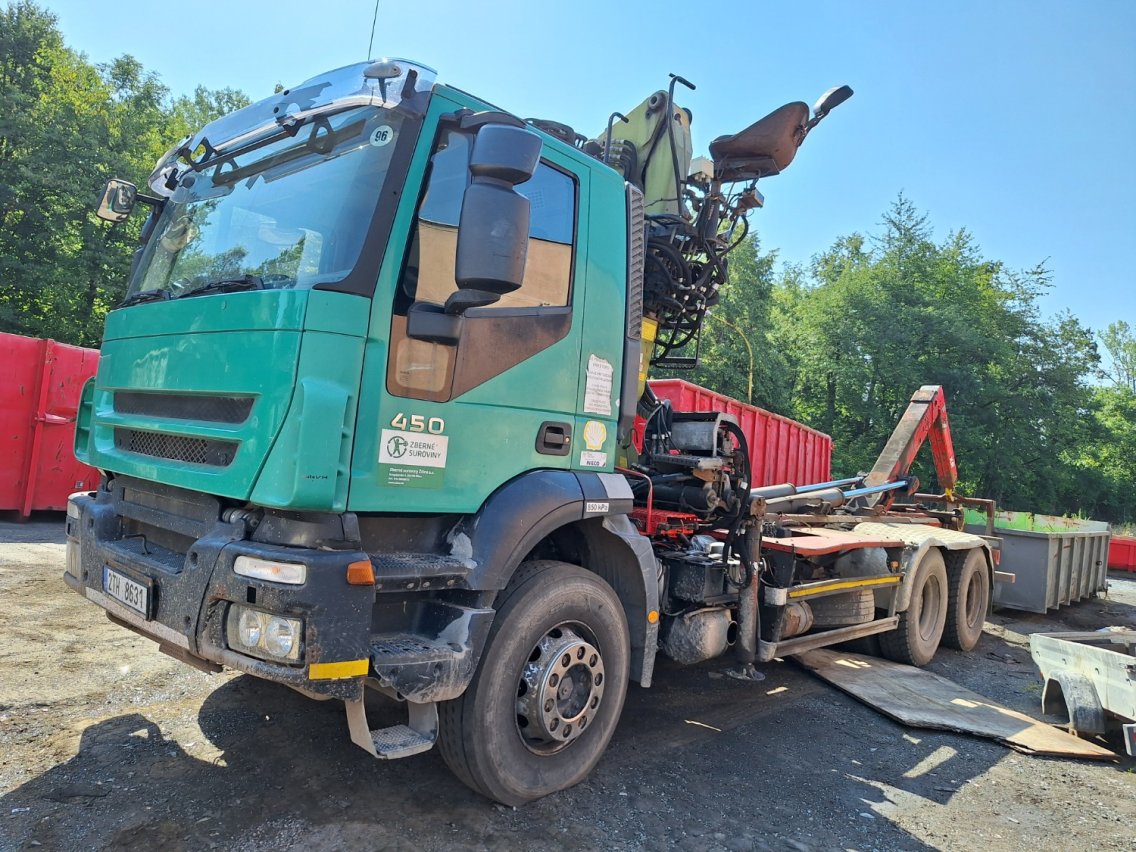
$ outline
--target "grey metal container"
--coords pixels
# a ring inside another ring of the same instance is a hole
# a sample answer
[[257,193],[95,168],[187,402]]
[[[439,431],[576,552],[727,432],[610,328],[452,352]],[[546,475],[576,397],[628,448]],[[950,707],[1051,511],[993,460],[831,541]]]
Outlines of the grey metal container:
[[[1000,570],[1015,574],[1015,583],[995,583],[993,600],[995,606],[1040,613],[1096,595],[1107,589],[1107,558],[1111,532],[1107,523],[1018,512],[999,512],[995,517],[995,534],[1002,539]],[[968,523],[967,532],[985,533],[985,524]]]

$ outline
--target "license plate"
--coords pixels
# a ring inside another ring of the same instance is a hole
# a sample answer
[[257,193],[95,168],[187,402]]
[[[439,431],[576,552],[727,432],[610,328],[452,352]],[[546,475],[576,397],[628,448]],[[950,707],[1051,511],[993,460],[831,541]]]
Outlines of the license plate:
[[150,591],[148,587],[104,565],[103,578],[103,587],[105,592],[131,609],[136,611],[145,617],[149,619],[149,599]]

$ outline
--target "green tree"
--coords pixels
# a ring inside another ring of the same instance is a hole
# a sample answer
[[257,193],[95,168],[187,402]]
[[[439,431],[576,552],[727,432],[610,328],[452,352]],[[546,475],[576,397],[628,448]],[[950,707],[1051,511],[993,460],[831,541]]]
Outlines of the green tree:
[[[1070,499],[1077,472],[1065,459],[1085,435],[1092,396],[1086,380],[1098,362],[1092,335],[1070,316],[1041,321],[1036,302],[1050,281],[1043,267],[1015,274],[984,257],[964,230],[935,243],[925,216],[901,195],[884,217],[880,234],[870,238],[852,234],[816,258],[807,273],[791,269],[777,289],[773,344],[789,355],[793,415],[835,437],[834,471],[842,476],[869,468],[913,394],[923,383],[944,385],[962,482],[966,491],[1039,511],[1061,511]],[[938,484],[925,461],[914,471],[929,488]]]
[[180,96],[174,99],[169,107],[166,131],[171,144],[181,138],[191,134],[219,116],[227,114],[249,105],[250,100],[243,92],[229,88],[210,90],[202,86],[197,86],[192,96]]
[[1109,356],[1109,363],[1103,372],[1117,387],[1136,393],[1136,340],[1127,321],[1118,321],[1109,325],[1100,336],[1103,344]]
[[193,97],[170,100],[168,89],[135,59],[126,55],[99,67],[65,46],[54,16],[29,0],[21,0],[0,9],[0,330],[95,346],[101,338],[103,317],[123,296],[142,216],[111,226],[92,215],[97,193],[109,177],[122,177],[142,186],[161,153],[188,132],[191,122],[204,123],[222,110],[248,103],[240,92],[198,90]]

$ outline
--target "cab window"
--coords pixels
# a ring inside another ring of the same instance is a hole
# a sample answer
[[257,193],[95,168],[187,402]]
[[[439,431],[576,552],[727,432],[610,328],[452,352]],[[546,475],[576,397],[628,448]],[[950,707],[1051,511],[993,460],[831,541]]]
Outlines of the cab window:
[[[410,236],[410,243],[394,304],[391,333],[391,356],[388,367],[388,390],[397,396],[444,401],[506,370],[567,334],[571,322],[570,311],[578,201],[577,179],[542,159],[533,177],[515,188],[530,201],[530,222],[526,264],[521,286],[490,306],[471,310],[465,315],[461,342],[454,345],[414,339],[406,335],[407,312],[415,302],[441,307],[457,289],[455,275],[457,236],[463,196],[469,180],[468,165],[473,139],[468,133],[443,132],[430,160],[427,184]],[[458,352],[468,350],[467,359],[476,352],[495,350],[500,356],[494,372],[459,365]],[[493,318],[511,318],[504,327]]]

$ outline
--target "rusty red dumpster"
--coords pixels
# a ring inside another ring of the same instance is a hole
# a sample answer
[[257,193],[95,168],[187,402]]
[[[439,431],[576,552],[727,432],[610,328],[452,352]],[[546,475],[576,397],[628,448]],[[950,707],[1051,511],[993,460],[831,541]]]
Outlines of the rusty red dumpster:
[[0,511],[17,511],[24,517],[36,510],[64,510],[69,493],[97,487],[98,472],[77,461],[73,454],[73,440],[77,407],[83,383],[97,370],[99,351],[45,340],[0,333],[0,470]]
[[[656,379],[649,382],[656,397],[669,400],[676,411],[718,411],[734,415],[747,438],[751,459],[753,487],[791,482],[799,486],[831,480],[832,437],[791,419],[733,399],[692,383],[677,379]],[[643,422],[638,418],[636,440],[640,448]]]

